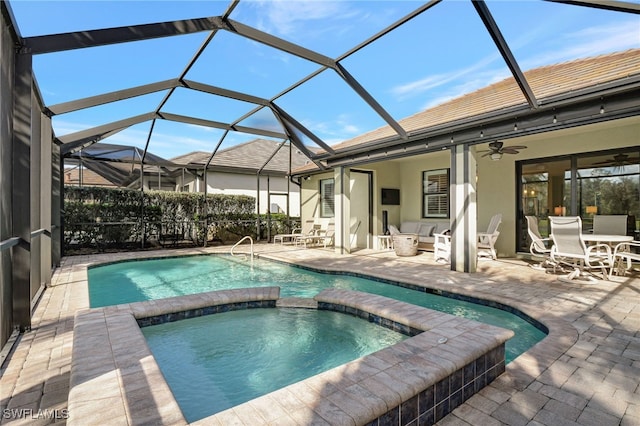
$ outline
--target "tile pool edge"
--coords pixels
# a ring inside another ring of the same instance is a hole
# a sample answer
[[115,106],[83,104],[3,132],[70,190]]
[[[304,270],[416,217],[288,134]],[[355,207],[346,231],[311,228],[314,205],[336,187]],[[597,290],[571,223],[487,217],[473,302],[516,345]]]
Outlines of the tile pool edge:
[[[307,419],[329,423],[365,424],[376,418],[395,416],[429,415],[440,419],[477,390],[480,380],[453,394],[444,396],[441,389],[446,381],[447,391],[450,383],[463,384],[464,372],[477,366],[477,358],[482,360],[482,386],[504,371],[504,342],[512,336],[513,332],[376,295],[328,288],[315,297],[321,307],[351,313],[368,312],[425,332],[403,342],[196,422],[206,424],[250,419],[252,424],[268,423],[277,412],[290,421]],[[220,291],[87,310],[76,312],[69,398],[70,425],[85,424],[93,418],[109,418],[129,423],[187,424],[148,347],[138,325],[137,320],[219,305],[280,299],[278,286]],[[418,414],[419,398],[425,399],[425,392],[444,397],[437,410],[435,406],[429,413]]]

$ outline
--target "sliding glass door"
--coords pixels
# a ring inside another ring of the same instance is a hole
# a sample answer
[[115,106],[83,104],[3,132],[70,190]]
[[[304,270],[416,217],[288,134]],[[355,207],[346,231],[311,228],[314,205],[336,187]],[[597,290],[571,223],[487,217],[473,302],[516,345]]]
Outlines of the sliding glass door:
[[523,161],[516,163],[519,186],[519,193],[517,245],[518,251],[528,252],[530,243],[525,216],[533,216],[537,217],[540,233],[544,238],[549,235],[548,215],[578,215],[582,217],[584,231],[588,232],[592,228],[593,216],[597,214],[621,214],[629,216],[628,232],[633,233],[640,228],[640,148],[633,148],[550,158]]

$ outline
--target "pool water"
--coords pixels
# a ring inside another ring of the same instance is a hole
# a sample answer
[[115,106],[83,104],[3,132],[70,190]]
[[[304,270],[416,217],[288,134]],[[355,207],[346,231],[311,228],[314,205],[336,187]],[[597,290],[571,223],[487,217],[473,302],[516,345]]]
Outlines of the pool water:
[[340,288],[371,293],[513,330],[516,336],[506,342],[506,362],[510,362],[546,336],[543,331],[516,315],[496,308],[405,288],[373,280],[345,275],[326,274],[262,259],[255,260],[252,267],[246,262],[224,255],[192,256],[117,263],[92,268],[88,270],[90,303],[92,308],[218,290],[248,287],[277,286],[281,288],[281,297],[313,297],[326,288]]
[[304,309],[273,308],[234,311],[145,327],[141,329],[153,354],[187,421],[192,422],[232,407],[397,343],[408,337],[354,316],[328,311]]

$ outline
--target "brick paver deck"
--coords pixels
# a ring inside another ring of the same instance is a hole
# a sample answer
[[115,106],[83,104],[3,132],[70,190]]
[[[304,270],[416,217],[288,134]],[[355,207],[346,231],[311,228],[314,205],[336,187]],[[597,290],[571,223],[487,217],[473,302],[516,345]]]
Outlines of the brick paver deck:
[[[593,284],[565,283],[550,275],[529,268],[525,262],[513,259],[480,262],[477,274],[452,273],[446,265],[434,264],[430,252],[407,258],[395,256],[393,252],[361,251],[351,255],[336,255],[330,250],[300,249],[277,245],[258,244],[255,251],[262,255],[326,269],[346,270],[399,280],[497,301],[517,308],[547,325],[551,335],[509,364],[505,373],[439,423],[443,425],[639,425],[640,418],[640,278],[618,277]],[[64,259],[35,309],[31,331],[21,336],[17,345],[0,372],[0,423],[37,425],[66,421],[73,334],[73,320],[75,311],[89,307],[86,285],[86,264],[136,257],[161,256],[192,253],[228,252],[229,246],[216,248],[69,257]],[[113,424],[110,419],[88,419],[88,424]]]

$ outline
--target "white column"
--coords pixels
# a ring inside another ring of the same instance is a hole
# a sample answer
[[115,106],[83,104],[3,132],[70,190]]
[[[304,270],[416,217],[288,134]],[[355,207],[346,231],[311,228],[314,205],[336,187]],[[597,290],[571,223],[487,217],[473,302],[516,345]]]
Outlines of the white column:
[[350,173],[350,169],[345,167],[337,167],[334,171],[334,182],[335,234],[334,238],[335,242],[335,252],[338,254],[350,253]]
[[451,202],[450,207],[452,238],[451,257],[451,270],[466,272],[475,272],[477,264],[477,223],[476,200],[476,165],[475,148],[467,145],[458,145],[451,149]]

